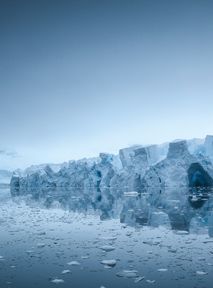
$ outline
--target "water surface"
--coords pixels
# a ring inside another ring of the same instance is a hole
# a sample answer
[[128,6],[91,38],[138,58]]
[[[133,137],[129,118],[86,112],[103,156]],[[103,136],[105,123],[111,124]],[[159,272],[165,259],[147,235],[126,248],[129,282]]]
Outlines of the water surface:
[[212,287],[213,275],[213,223],[212,196],[191,192],[186,196],[185,192],[172,193],[159,191],[158,196],[149,192],[140,195],[128,194],[113,198],[109,191],[79,194],[72,194],[62,193],[50,192],[51,197],[38,197],[34,199],[30,196],[11,198],[9,189],[1,188],[0,193],[0,288],[13,287],[18,288],[33,287],[98,287],[188,287]]

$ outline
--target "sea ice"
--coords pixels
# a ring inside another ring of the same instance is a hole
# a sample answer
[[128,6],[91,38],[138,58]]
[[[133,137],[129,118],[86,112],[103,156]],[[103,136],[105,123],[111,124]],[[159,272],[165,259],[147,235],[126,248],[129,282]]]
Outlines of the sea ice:
[[115,247],[109,245],[105,245],[99,248],[105,251],[105,252],[109,252],[115,250]]
[[64,281],[65,280],[56,278],[52,280],[51,281],[51,282],[57,284],[64,283]]
[[77,261],[70,261],[72,262],[68,262],[67,265],[74,266],[79,266],[81,264]]
[[117,261],[114,259],[110,260],[103,260],[102,259],[101,264],[108,266],[113,267],[116,265]]

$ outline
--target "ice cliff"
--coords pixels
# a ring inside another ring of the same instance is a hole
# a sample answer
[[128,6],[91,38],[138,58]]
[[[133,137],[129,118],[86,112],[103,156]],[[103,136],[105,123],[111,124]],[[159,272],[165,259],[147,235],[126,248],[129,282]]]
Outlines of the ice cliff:
[[160,145],[141,146],[137,146],[121,149],[118,155],[114,155],[105,153],[100,153],[99,157],[92,159],[84,159],[76,161],[71,161],[58,166],[46,165],[34,166],[23,171],[19,170],[14,172],[10,184],[12,195],[36,194],[39,189],[44,194],[55,189],[70,189],[81,190],[83,194],[90,189],[96,189],[96,191],[100,191],[104,189],[109,189],[117,194],[130,191],[142,192],[146,189],[158,188],[163,189],[166,187],[213,187],[213,136],[208,135],[205,139],[180,140]]

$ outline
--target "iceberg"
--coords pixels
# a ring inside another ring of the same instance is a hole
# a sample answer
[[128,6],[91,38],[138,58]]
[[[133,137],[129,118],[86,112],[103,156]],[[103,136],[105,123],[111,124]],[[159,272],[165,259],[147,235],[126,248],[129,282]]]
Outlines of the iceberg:
[[98,157],[89,159],[85,158],[77,161],[71,161],[59,165],[49,164],[44,164],[36,166],[32,166],[23,171],[17,169],[13,174],[10,184],[11,194],[15,196],[31,194],[37,197],[49,195],[54,198],[54,191],[60,188],[61,194],[65,190],[69,189],[75,192],[72,197],[81,197],[86,193],[91,200],[97,203],[105,196],[107,201],[112,201],[111,195],[101,193],[105,189],[110,189],[111,194],[115,198],[133,191],[140,193],[147,189],[151,189],[160,190],[166,187],[188,187],[192,188],[201,187],[213,187],[213,136],[208,136],[204,139],[179,140],[159,145],[153,145],[145,146],[139,145],[121,149],[117,155],[106,153],[100,153]]
[[[147,186],[162,187],[174,187],[181,186],[179,187],[188,186],[203,186],[205,187],[212,186],[213,172],[213,167],[212,162],[208,158],[201,155],[198,156],[190,154],[187,145],[187,141],[177,141],[169,144],[169,148],[168,153],[166,158],[155,165],[150,167],[147,171],[143,179],[143,184],[146,188]],[[198,182],[198,176],[199,175],[200,179]]]

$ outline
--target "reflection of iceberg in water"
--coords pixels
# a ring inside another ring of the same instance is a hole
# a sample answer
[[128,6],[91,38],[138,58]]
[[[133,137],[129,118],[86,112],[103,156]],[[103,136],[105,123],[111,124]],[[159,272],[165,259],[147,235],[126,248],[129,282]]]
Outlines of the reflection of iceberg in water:
[[[30,194],[35,199],[42,199],[46,207],[51,207],[56,204],[70,210],[86,213],[94,213],[99,215],[102,220],[114,217],[119,218],[121,222],[133,226],[142,226],[146,225],[155,227],[161,225],[170,225],[171,229],[190,231],[191,227],[206,226],[211,219],[210,215],[212,199],[213,176],[212,147],[212,137],[207,137],[208,141],[204,143],[177,141],[161,146],[154,145],[147,147],[137,146],[121,149],[118,155],[113,155],[105,153],[100,153],[99,157],[92,159],[84,159],[77,161],[70,161],[55,171],[50,165],[15,173],[12,178],[10,187],[12,196],[23,196]],[[199,218],[205,220],[200,222]]]
[[49,189],[44,191],[37,189],[37,192],[33,194],[33,198],[42,201],[47,208],[53,207],[58,202],[60,207],[76,212],[97,214],[103,220],[114,218],[120,219],[120,222],[128,225],[137,227],[148,226],[154,227],[163,226],[169,227],[173,230],[179,230],[190,231],[192,225],[192,230],[208,228],[209,234],[212,238],[213,234],[213,210],[212,189],[202,189],[196,188],[190,189],[186,187],[178,188],[165,188],[160,190],[152,187],[138,194],[134,193],[126,193],[109,188],[91,187],[87,189],[83,188],[64,189]]

